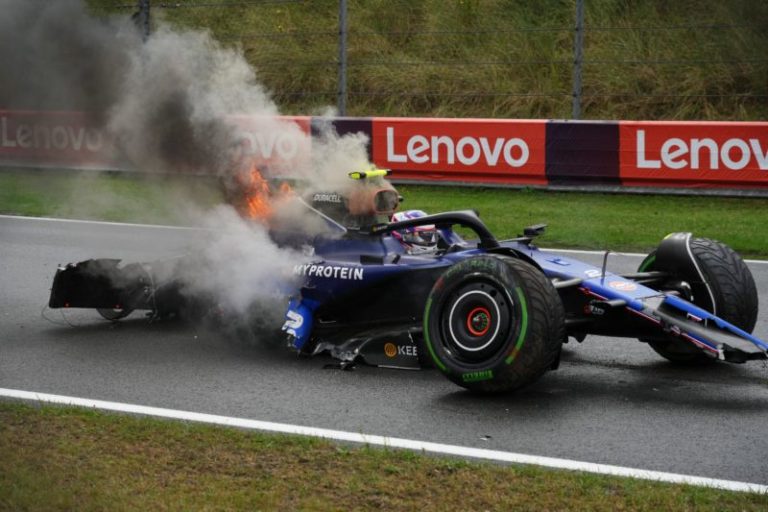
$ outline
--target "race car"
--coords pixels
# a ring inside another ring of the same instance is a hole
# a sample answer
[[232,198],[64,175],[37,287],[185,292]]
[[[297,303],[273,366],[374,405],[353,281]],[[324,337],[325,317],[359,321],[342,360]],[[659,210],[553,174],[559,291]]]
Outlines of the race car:
[[[768,344],[751,334],[758,318],[758,297],[752,274],[738,254],[720,242],[681,233],[669,234],[632,274],[618,275],[607,270],[608,251],[598,267],[555,252],[539,249],[534,242],[545,230],[545,224],[527,227],[519,237],[498,241],[473,209],[428,215],[414,211],[396,213],[401,198],[391,186],[383,186],[384,170],[371,170],[350,174],[360,184],[342,192],[311,192],[294,197],[305,213],[323,224],[322,231],[303,229],[303,224],[273,225],[270,234],[275,244],[304,249],[308,261],[293,268],[297,283],[288,283],[288,305],[282,328],[290,349],[304,355],[331,354],[340,369],[361,363],[378,366],[413,369],[435,367],[457,385],[477,392],[505,392],[527,386],[558,366],[562,346],[571,338],[581,342],[590,334],[636,338],[676,364],[694,365],[722,361],[737,363],[768,358]],[[48,306],[96,308],[107,320],[117,320],[137,309],[148,310],[151,317],[216,307],[206,298],[187,296],[173,278],[172,262],[119,264],[119,260],[97,259],[61,266],[55,275]]]

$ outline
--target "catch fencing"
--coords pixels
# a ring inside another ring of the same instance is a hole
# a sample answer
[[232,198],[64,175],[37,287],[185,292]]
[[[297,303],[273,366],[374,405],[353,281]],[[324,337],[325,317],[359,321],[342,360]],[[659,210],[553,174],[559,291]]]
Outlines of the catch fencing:
[[[703,192],[768,195],[768,74],[768,3],[761,0],[697,1],[710,9],[686,9],[684,2],[588,2],[582,0],[521,3],[514,8],[522,19],[509,22],[510,3],[494,0],[463,0],[455,3],[420,0],[85,0],[94,15],[130,14],[146,39],[165,23],[180,29],[209,30],[218,44],[238,47],[283,112],[297,114],[302,131],[315,131],[330,121],[340,134],[361,132],[369,137],[369,157],[376,165],[393,169],[395,181],[517,187],[574,188],[592,190]],[[134,170],[104,132],[80,112],[18,111],[11,105],[0,105],[0,166]],[[285,158],[271,153],[291,146],[272,139],[277,133],[246,135],[254,159]],[[305,116],[330,104],[338,106],[337,116]],[[625,121],[588,121],[591,117]],[[676,121],[691,117],[710,121]],[[653,24],[638,23],[646,18],[655,20]],[[134,94],[154,94],[149,89]]]
[[[325,105],[336,105],[338,115],[369,115],[504,118],[761,120],[768,117],[768,59],[762,49],[768,46],[768,8],[762,0],[731,0],[724,2],[694,3],[653,0],[645,2],[537,2],[514,8],[495,0],[466,0],[459,2],[339,0],[89,0],[96,10],[132,12],[146,34],[160,21],[179,26],[210,30],[219,42],[239,45],[284,113],[305,114]],[[508,19],[511,11],[519,13],[522,19]]]

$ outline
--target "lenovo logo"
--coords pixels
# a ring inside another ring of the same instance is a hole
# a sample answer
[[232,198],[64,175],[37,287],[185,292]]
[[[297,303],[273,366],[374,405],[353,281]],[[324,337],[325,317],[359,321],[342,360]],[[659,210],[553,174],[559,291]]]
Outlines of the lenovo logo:
[[10,119],[6,116],[0,116],[0,148],[16,148],[36,150],[45,150],[76,151],[87,150],[91,152],[98,152],[104,148],[104,138],[102,132],[93,128],[86,128],[78,117],[64,118],[54,125],[49,122],[32,122],[26,123],[20,122],[16,119]]
[[545,163],[546,149],[545,145],[546,121],[538,120],[407,118],[374,118],[372,125],[372,157],[376,165],[392,169],[394,179],[497,183],[513,183],[523,185],[546,185]]
[[295,117],[229,116],[228,121],[238,128],[237,136],[241,142],[241,148],[245,154],[265,163],[288,163],[308,156],[311,144],[309,118]]
[[651,144],[646,142],[646,130],[640,129],[636,131],[636,165],[638,169],[693,169],[716,170],[720,169],[741,170],[749,167],[768,171],[768,144],[755,137],[744,138],[732,137],[719,141],[709,137],[697,137],[685,138],[674,137],[665,139],[660,143]]
[[291,160],[297,158],[300,154],[309,144],[309,136],[303,133],[259,132],[250,132],[244,131],[239,134],[240,138],[247,141],[248,153],[256,157],[267,160],[273,159],[286,160]]
[[444,164],[452,165],[458,163],[467,166],[481,165],[485,167],[497,167],[502,160],[510,167],[521,167],[527,163],[530,155],[528,144],[522,138],[487,137],[483,136],[475,137],[468,135],[458,138],[447,135],[437,135],[427,136],[418,134],[408,137],[404,148],[397,149],[396,144],[396,135],[394,127],[386,127],[386,160],[391,163]]

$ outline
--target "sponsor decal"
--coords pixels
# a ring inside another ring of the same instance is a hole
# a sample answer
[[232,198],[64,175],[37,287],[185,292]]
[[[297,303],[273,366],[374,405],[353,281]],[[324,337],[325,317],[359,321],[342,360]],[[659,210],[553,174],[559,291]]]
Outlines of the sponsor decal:
[[293,336],[297,336],[297,330],[301,328],[304,323],[304,319],[302,315],[292,310],[288,310],[286,313],[286,319],[282,328],[285,331],[289,334]]
[[412,357],[418,357],[418,353],[416,345],[399,345],[389,342],[384,345],[384,350],[386,357],[393,358],[397,356]]
[[332,265],[312,264],[301,264],[295,266],[293,271],[295,275],[301,275],[309,277],[320,277],[347,280],[355,280],[359,281],[364,279],[364,267],[348,267]]
[[484,371],[479,371],[464,373],[462,375],[462,381],[467,382],[475,382],[480,381],[489,380],[493,378],[493,370],[486,370]]
[[393,169],[393,177],[441,179],[459,179],[464,175],[478,181],[515,182],[544,184],[545,122],[537,121],[438,119],[404,119],[378,118],[373,121],[373,159],[378,166]]
[[619,291],[623,291],[627,292],[636,290],[638,286],[634,283],[625,281],[612,281],[608,283],[609,287]]
[[597,269],[589,269],[584,272],[585,276],[588,278],[594,278],[601,277],[602,275],[602,271]]
[[606,312],[605,308],[599,305],[600,304],[591,303],[585,306],[584,309],[585,314],[589,314],[597,316],[603,316]]
[[339,204],[343,202],[342,196],[336,193],[315,193],[313,196],[312,201],[317,202],[332,203]]
[[305,304],[302,301],[292,298],[289,302],[285,317],[285,321],[283,325],[282,330],[293,337],[291,344],[295,349],[300,350],[309,338],[312,330],[313,319],[312,314],[312,310]]
[[620,174],[625,185],[649,185],[669,183],[673,185],[739,187],[754,185],[768,186],[768,123],[753,122],[745,123],[709,122],[705,123],[661,122],[621,122],[620,127]]

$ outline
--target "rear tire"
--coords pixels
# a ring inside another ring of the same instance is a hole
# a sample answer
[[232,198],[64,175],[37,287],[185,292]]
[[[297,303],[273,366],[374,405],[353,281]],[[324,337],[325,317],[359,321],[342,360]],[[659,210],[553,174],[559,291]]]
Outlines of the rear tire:
[[436,282],[427,300],[424,317],[424,337],[427,350],[436,366],[453,382],[469,390],[488,393],[509,391],[521,388],[535,381],[556,363],[565,335],[565,320],[564,307],[556,290],[542,272],[526,262],[509,257],[485,255],[465,260],[451,267]]
[[[712,299],[704,300],[700,297],[684,297],[693,303],[746,331],[751,333],[756,323],[758,310],[758,297],[755,283],[750,271],[740,256],[728,246],[720,242],[704,238],[693,238],[690,243],[691,251],[711,291]],[[660,355],[673,362],[684,365],[696,365],[709,364],[716,361],[689,343],[681,340],[644,340]],[[639,267],[641,271],[664,270],[655,266],[655,251],[650,253]],[[700,277],[695,275],[679,275],[674,278],[687,282],[700,281]],[[712,300],[715,308],[707,307]]]

